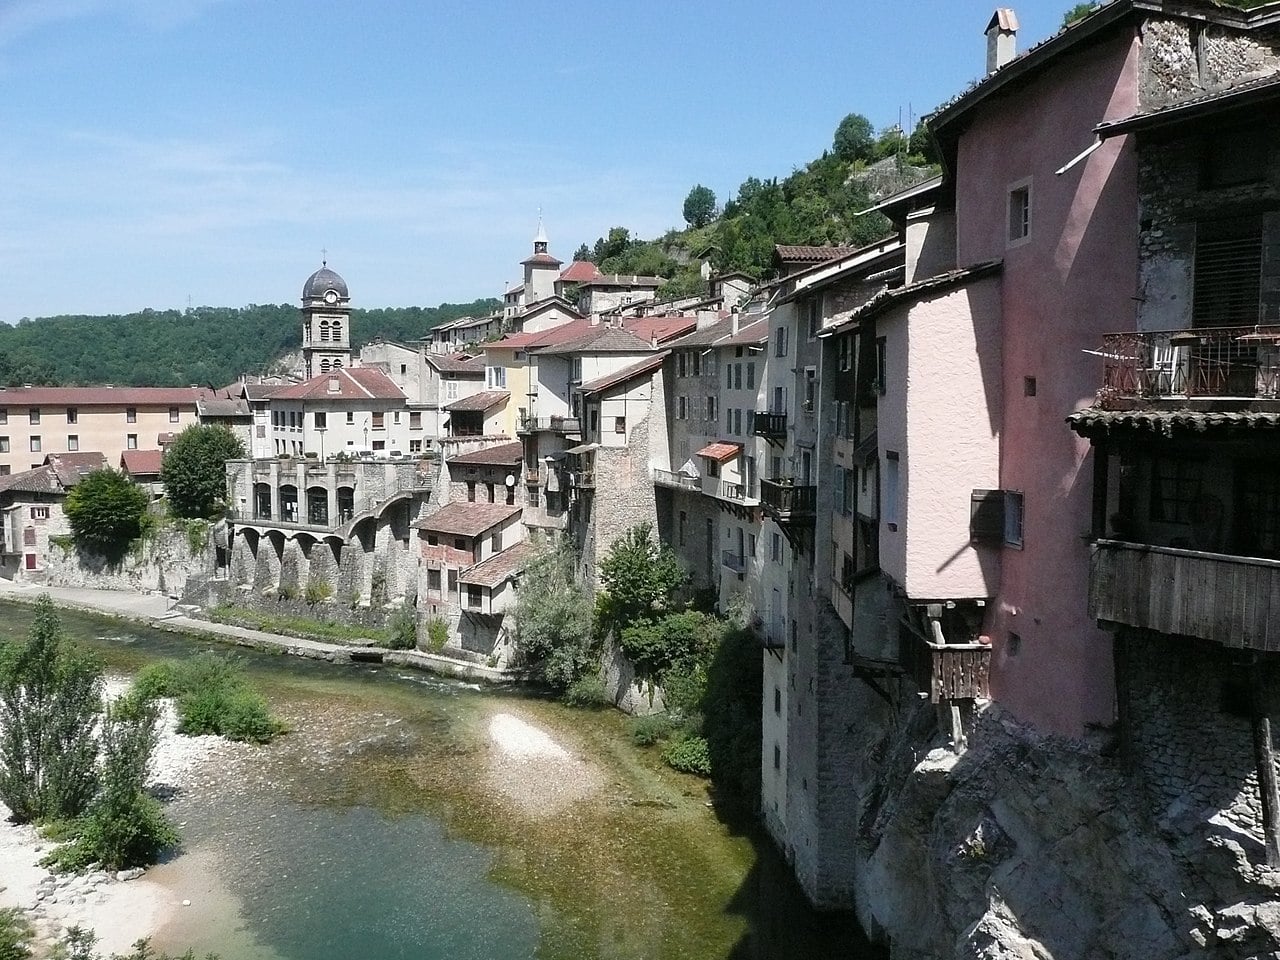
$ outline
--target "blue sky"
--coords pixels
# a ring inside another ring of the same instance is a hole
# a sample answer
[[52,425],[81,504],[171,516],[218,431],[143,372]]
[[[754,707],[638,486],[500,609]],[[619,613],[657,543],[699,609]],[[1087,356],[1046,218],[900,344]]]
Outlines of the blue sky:
[[[781,176],[822,152],[843,115],[861,111],[879,127],[928,111],[981,74],[990,1],[936,0],[674,2],[566,4],[288,0],[0,0],[0,274],[6,287],[0,321],[30,316],[294,301],[324,248],[360,307],[426,305],[499,294],[529,251],[539,207],[560,258],[619,223],[648,238],[680,224],[682,199],[694,183],[707,184],[722,201],[748,176]],[[1071,0],[1018,3],[1020,50],[1054,32]]]

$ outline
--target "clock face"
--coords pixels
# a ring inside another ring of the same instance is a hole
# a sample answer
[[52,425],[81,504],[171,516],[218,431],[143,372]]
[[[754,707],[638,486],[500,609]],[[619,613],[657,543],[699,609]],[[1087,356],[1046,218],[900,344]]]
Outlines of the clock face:
[[334,304],[337,302],[338,296],[335,290],[330,290],[325,293],[324,298],[327,303]]

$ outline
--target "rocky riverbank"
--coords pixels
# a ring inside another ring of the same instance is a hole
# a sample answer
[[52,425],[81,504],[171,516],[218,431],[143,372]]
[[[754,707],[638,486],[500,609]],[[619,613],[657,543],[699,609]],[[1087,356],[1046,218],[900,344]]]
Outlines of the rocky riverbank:
[[[153,936],[179,911],[190,905],[195,891],[208,889],[217,882],[180,855],[153,871],[134,870],[111,873],[95,869],[82,874],[57,874],[39,865],[54,844],[40,836],[33,826],[10,823],[8,809],[0,803],[0,907],[16,906],[24,910],[33,922],[42,951],[61,941],[67,929],[77,925],[95,930],[103,953],[125,952],[140,938]],[[153,757],[149,786],[158,796],[166,798],[211,784],[220,771],[253,748],[212,736],[190,737],[177,734],[177,718],[172,703],[165,702],[161,715],[159,744]],[[118,695],[128,683],[115,677],[107,683],[107,697]]]

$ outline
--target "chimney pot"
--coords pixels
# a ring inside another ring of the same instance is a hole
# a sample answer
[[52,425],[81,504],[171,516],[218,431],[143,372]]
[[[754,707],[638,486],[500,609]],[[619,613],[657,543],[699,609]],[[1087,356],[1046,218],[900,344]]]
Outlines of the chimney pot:
[[987,40],[986,63],[986,74],[993,73],[1016,57],[1016,36],[1019,25],[1015,11],[1011,8],[997,8],[988,24],[985,32]]

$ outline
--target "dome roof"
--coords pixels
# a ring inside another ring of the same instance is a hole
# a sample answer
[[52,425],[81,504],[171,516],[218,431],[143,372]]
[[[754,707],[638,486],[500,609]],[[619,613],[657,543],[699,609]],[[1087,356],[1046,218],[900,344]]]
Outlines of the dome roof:
[[306,281],[303,288],[302,296],[304,300],[322,298],[327,291],[331,289],[336,291],[340,297],[348,298],[349,294],[346,282],[335,272],[325,266],[313,273]]

